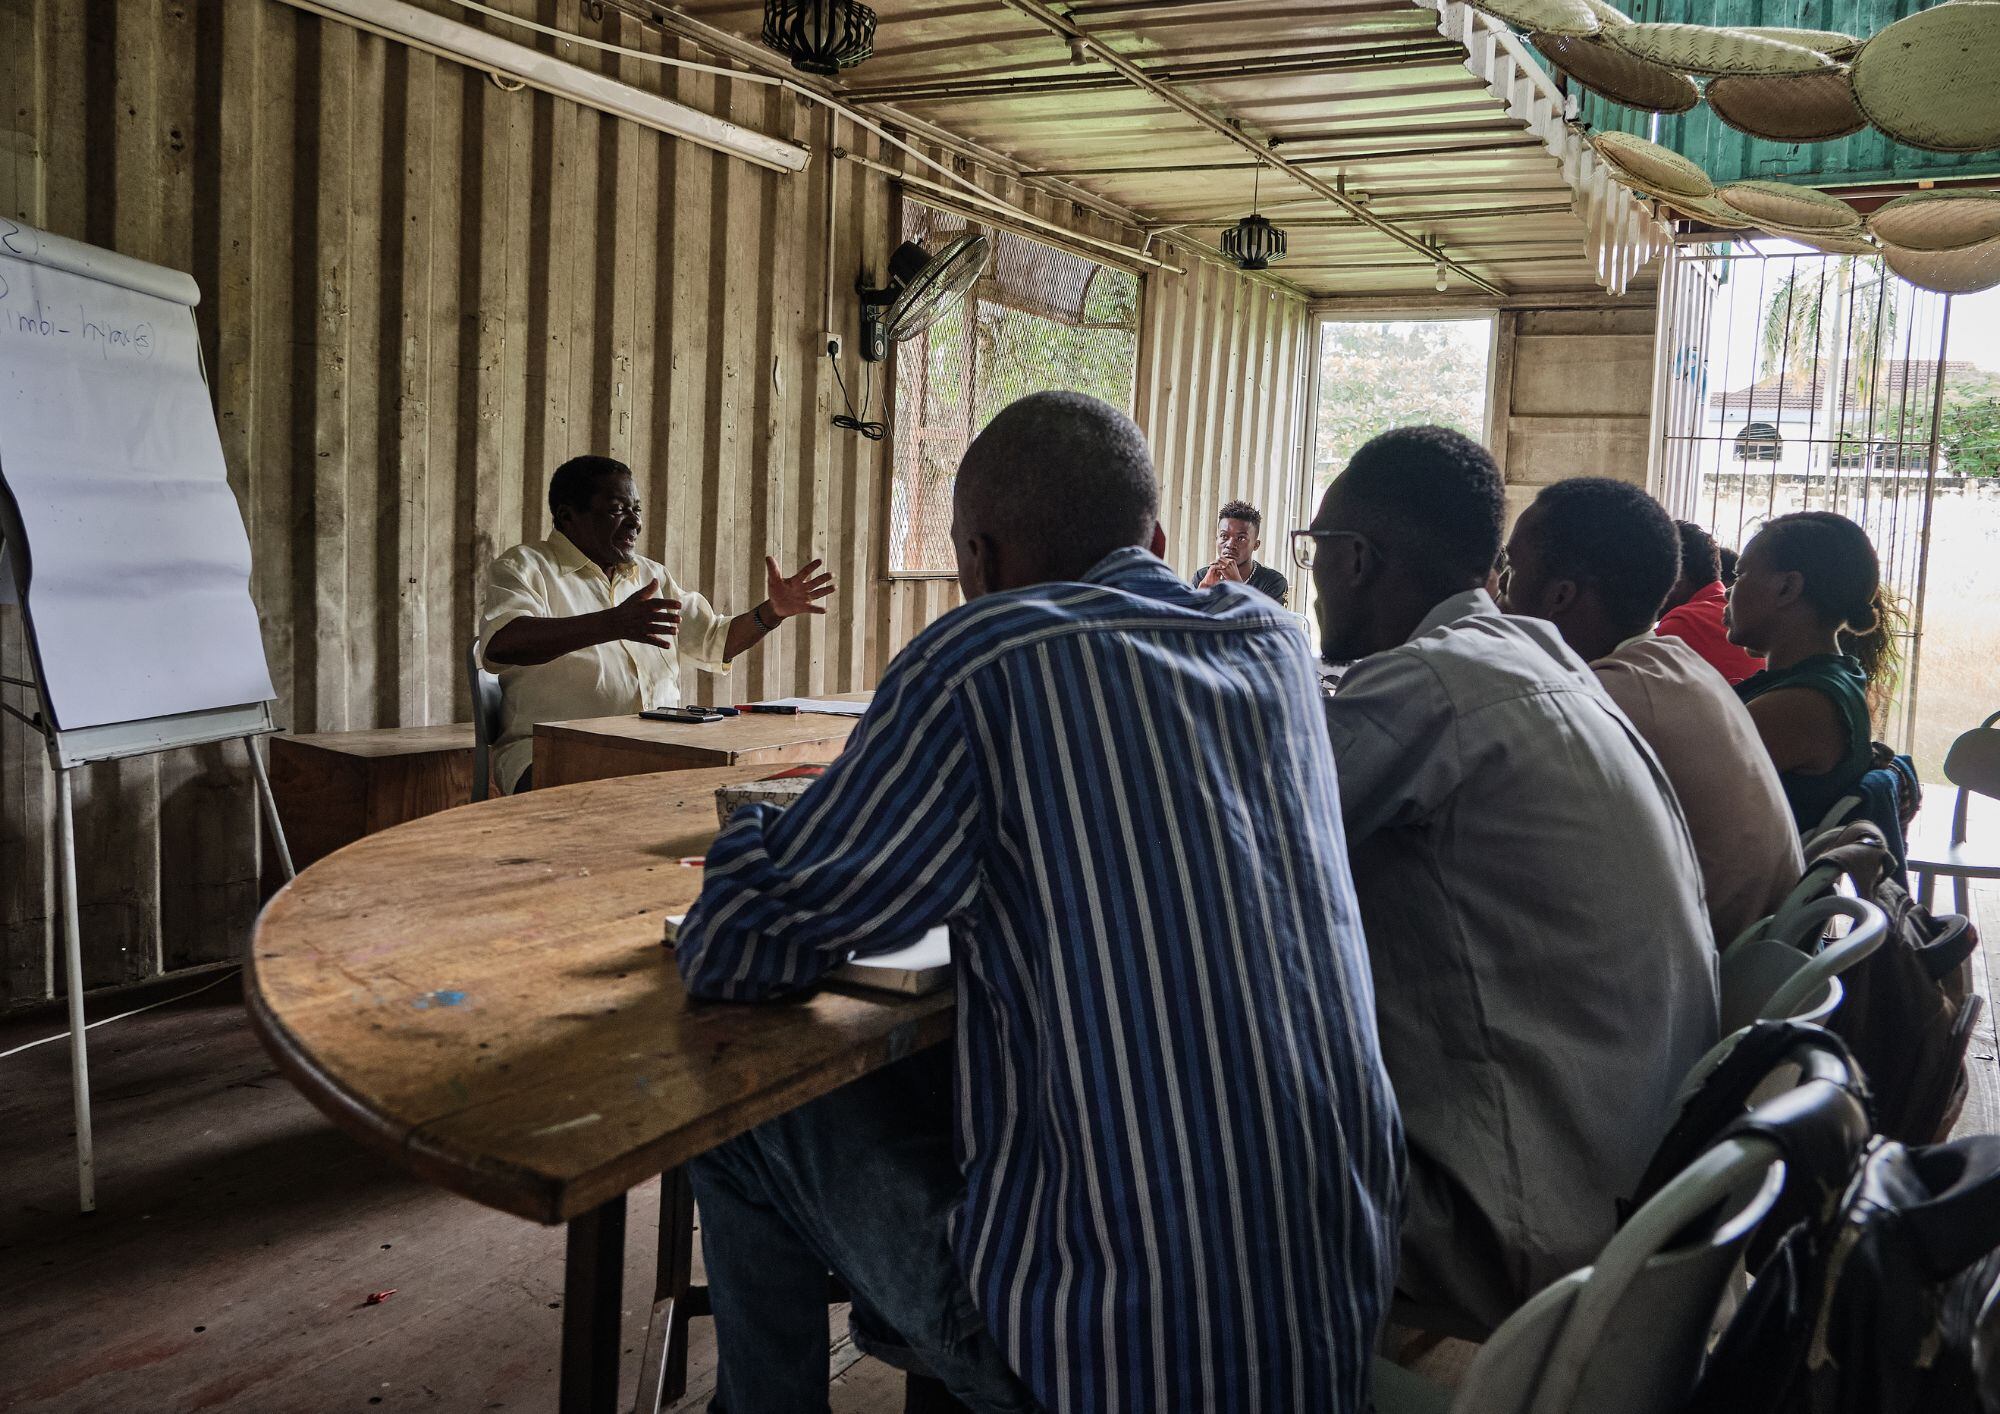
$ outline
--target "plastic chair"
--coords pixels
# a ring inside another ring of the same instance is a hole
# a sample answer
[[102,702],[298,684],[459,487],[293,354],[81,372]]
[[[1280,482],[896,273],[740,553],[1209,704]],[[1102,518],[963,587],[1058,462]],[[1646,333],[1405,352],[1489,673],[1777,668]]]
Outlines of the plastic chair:
[[1376,1360],[1375,1407],[1379,1414],[1433,1414],[1448,1407],[1455,1414],[1665,1414],[1680,1407],[1697,1380],[1710,1333],[1745,1244],[1776,1202],[1785,1171],[1775,1142],[1746,1135],[1717,1144],[1671,1181],[1612,1238],[1594,1264],[1554,1282],[1509,1317],[1477,1354],[1465,1381],[1449,1401],[1420,1378]]
[[1909,848],[1908,870],[1917,876],[1918,902],[1930,908],[1937,876],[1944,875],[1954,880],[1954,912],[1968,914],[1969,884],[1976,879],[2000,879],[2000,841],[1984,840],[1976,844],[1968,839],[1968,807],[1971,794],[2000,799],[2000,713],[1992,714],[1979,726],[1956,737],[1942,767],[1947,780],[1958,787],[1947,838],[1928,828],[1922,813],[1914,823]]
[[1692,1070],[1675,1101],[1676,1117],[1636,1187],[1629,1208],[1637,1210],[1700,1155],[1723,1140],[1750,1131],[1777,1142],[1787,1160],[1786,1191],[1776,1222],[1781,1231],[1799,1216],[1819,1211],[1844,1189],[1875,1131],[1866,1081],[1846,1044],[1836,1035],[1810,1023],[1765,1020],[1734,1034]]
[[498,677],[484,669],[481,663],[479,642],[476,635],[467,648],[465,664],[472,706],[475,740],[471,799],[476,802],[489,799],[491,776],[491,746],[501,732],[502,692]]
[[[1784,910],[1732,943],[1720,961],[1720,1030],[1725,1037],[1762,1018],[1821,1022],[1837,1008],[1842,995],[1838,976],[1876,950],[1887,936],[1887,916],[1870,901],[1836,895]],[[1806,947],[1836,916],[1849,918],[1854,923],[1846,935],[1809,952]]]

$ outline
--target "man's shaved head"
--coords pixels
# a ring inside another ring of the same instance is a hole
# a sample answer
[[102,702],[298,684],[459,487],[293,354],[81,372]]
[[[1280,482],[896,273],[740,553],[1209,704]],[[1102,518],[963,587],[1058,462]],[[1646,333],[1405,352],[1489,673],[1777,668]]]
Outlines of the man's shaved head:
[[1144,437],[1130,417],[1096,398],[1073,392],[1042,392],[1023,397],[1002,410],[970,444],[957,472],[953,536],[966,597],[1046,581],[1079,579],[1114,549],[1148,545],[1156,537],[1159,503],[1158,482]]

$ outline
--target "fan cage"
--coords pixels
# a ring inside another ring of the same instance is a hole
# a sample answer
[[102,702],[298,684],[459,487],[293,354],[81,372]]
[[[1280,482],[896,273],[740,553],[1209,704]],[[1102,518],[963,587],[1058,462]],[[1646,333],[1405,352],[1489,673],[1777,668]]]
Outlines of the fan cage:
[[898,343],[916,335],[939,317],[944,306],[965,294],[981,275],[989,258],[990,242],[983,234],[969,233],[954,240],[936,253],[882,316],[890,339]]
[[871,57],[877,20],[874,9],[855,0],[766,0],[761,42],[787,58],[796,70],[820,76],[832,76]]
[[1286,234],[1261,215],[1250,215],[1221,234],[1220,245],[1224,253],[1243,270],[1261,270],[1284,258],[1287,250]]

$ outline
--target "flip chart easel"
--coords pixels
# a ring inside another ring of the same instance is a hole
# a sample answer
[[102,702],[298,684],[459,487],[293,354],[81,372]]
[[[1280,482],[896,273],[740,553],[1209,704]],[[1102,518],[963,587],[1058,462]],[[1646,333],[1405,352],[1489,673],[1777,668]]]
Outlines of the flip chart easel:
[[236,739],[244,741],[285,878],[294,873],[256,737],[274,731],[271,684],[249,586],[250,544],[226,474],[192,313],[200,294],[190,276],[0,219],[0,601],[21,604],[33,677],[0,674],[0,686],[35,692],[34,714],[0,699],[0,708],[44,737],[57,784],[56,830],[81,1210],[94,1211],[95,1195],[71,772],[81,766]]

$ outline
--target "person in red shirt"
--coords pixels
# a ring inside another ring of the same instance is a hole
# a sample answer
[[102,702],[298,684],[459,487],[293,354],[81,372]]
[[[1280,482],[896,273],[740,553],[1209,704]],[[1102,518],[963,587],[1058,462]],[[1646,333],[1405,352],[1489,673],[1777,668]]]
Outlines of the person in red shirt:
[[1656,627],[1659,635],[1681,638],[1733,686],[1763,669],[1763,662],[1729,640],[1724,618],[1728,592],[1721,581],[1718,545],[1702,527],[1689,521],[1677,521],[1681,554],[1679,575],[1666,600],[1666,608]]

